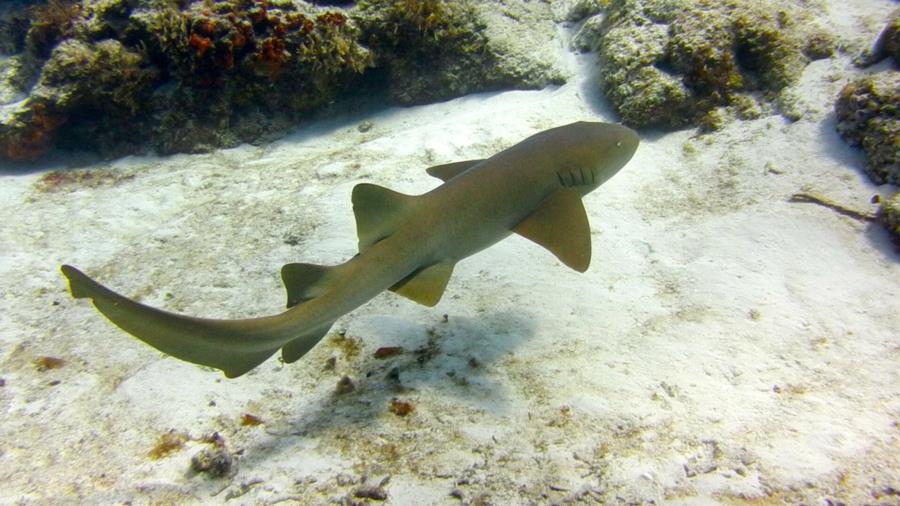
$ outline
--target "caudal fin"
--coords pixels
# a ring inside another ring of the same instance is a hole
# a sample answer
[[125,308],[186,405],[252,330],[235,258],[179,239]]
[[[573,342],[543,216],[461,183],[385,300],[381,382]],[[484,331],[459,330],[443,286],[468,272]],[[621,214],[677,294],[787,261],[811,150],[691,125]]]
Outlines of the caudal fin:
[[279,316],[240,320],[201,319],[172,313],[144,305],[117,293],[96,282],[74,267],[64,264],[60,269],[68,280],[72,296],[76,298],[90,298],[96,308],[114,324],[146,343],[163,352],[183,360],[220,369],[230,378],[238,377],[259,365],[276,352],[282,346],[295,338],[284,325],[277,325]]

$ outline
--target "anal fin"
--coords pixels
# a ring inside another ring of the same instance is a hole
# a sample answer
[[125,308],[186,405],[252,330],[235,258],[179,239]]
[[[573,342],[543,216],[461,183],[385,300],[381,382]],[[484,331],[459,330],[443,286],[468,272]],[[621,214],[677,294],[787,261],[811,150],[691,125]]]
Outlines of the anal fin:
[[238,356],[232,357],[228,365],[213,366],[220,368],[228,379],[232,379],[240,376],[248,372],[264,362],[275,353],[276,350],[269,350],[261,352],[243,353]]
[[334,322],[332,322],[311,331],[298,338],[291,341],[282,348],[282,358],[285,363],[292,363],[300,359],[324,337],[330,329]]
[[571,189],[560,189],[544,200],[538,208],[524,220],[513,228],[514,232],[542,246],[551,252],[566,265],[579,272],[587,271],[591,258],[591,239],[589,222],[579,193]]
[[452,274],[455,263],[449,261],[432,265],[418,270],[390,288],[394,292],[418,303],[430,307],[436,305],[442,296]]

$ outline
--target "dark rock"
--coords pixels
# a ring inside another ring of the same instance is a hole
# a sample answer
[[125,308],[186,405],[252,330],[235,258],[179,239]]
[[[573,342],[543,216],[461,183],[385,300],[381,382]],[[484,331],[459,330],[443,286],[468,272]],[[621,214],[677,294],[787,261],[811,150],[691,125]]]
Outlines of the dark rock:
[[219,447],[215,448],[202,450],[193,456],[191,460],[191,467],[194,471],[207,474],[212,477],[217,478],[225,477],[231,472],[233,464],[233,457],[224,448]]
[[895,66],[900,66],[900,9],[896,9],[890,15],[884,28],[878,37],[871,51],[861,57],[863,66],[871,65],[879,62],[887,58],[892,58]]

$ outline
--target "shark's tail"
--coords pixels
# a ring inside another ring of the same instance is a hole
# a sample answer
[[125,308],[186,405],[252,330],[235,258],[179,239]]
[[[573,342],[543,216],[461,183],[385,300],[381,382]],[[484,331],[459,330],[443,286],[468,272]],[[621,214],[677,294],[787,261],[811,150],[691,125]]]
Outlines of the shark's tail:
[[[202,319],[172,313],[144,305],[117,293],[96,282],[74,267],[64,264],[60,270],[68,278],[72,295],[76,298],[90,298],[97,309],[113,323],[139,339],[163,352],[183,360],[220,369],[230,378],[239,376],[258,366],[282,347],[284,360],[291,363],[300,358],[324,336],[331,326],[331,322],[311,330],[297,332],[299,326],[290,322],[287,313],[259,318],[236,320]],[[289,301],[301,302],[320,289],[319,283],[307,290],[288,287]],[[300,298],[290,299],[291,293]]]

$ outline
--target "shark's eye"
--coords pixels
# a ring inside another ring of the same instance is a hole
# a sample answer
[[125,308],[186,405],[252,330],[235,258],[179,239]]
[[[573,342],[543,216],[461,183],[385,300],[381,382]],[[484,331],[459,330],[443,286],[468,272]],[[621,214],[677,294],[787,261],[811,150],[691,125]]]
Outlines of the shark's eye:
[[617,141],[619,142],[616,142],[616,147],[620,147],[622,146],[622,142],[621,141]]

